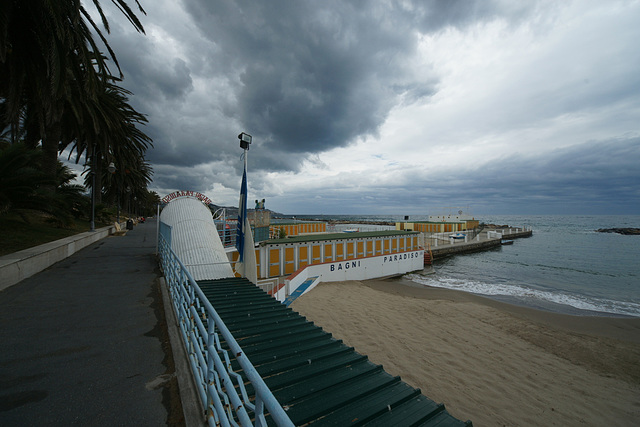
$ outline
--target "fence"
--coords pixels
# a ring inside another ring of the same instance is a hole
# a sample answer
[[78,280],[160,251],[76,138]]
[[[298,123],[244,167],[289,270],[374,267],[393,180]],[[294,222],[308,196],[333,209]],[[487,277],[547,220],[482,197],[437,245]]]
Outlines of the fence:
[[264,291],[270,295],[274,297],[275,297],[275,292],[277,292],[280,287],[279,282],[279,278],[271,278],[263,280],[258,281],[258,282],[257,286]]
[[[524,226],[520,227],[514,227],[495,229],[486,229],[483,227],[479,229],[465,230],[459,232],[431,233],[422,233],[423,242],[437,248],[440,245],[451,245],[462,242],[481,241],[489,239],[496,239],[526,232],[531,232],[532,227],[528,226]],[[457,234],[465,236],[459,239],[452,238],[452,236]]]
[[214,222],[216,226],[220,239],[224,247],[235,247],[236,245],[237,225],[237,221],[215,220]]
[[[161,266],[169,288],[173,305],[187,352],[192,372],[201,401],[207,412],[207,421],[210,426],[267,426],[264,407],[278,426],[293,426],[293,424],[251,363],[196,282],[172,250],[162,233],[159,237],[159,253]],[[252,402],[246,391],[242,376],[234,371],[231,366],[231,359],[236,359],[255,391],[255,400]],[[229,351],[222,348],[221,339],[228,345]]]

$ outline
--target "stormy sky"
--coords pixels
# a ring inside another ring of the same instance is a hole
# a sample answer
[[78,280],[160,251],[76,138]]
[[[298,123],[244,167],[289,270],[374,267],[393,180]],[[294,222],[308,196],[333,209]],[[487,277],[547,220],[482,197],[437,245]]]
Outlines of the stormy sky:
[[454,1],[428,1],[140,0],[148,15],[139,14],[147,34],[141,35],[107,2],[102,2],[112,27],[108,37],[126,76],[121,85],[135,93],[130,102],[149,119],[145,130],[156,146],[146,154],[155,171],[151,189],[163,196],[177,189],[203,192],[218,205],[237,205],[242,169],[241,151],[237,135],[243,131],[254,136],[248,158],[249,200],[266,198],[266,208],[289,214],[430,214],[445,206],[468,206],[473,214],[572,214],[583,213],[640,214],[640,1]]

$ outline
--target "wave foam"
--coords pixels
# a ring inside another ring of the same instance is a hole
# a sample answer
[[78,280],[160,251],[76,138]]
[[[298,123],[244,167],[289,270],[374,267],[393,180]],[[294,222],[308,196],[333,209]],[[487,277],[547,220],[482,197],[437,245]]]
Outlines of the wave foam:
[[577,309],[608,313],[640,317],[640,304],[628,302],[594,298],[569,293],[542,291],[517,285],[489,283],[458,279],[434,275],[408,274],[406,278],[416,283],[432,287],[443,288],[462,291],[475,294],[493,296],[501,295],[523,299],[534,299],[573,307]]

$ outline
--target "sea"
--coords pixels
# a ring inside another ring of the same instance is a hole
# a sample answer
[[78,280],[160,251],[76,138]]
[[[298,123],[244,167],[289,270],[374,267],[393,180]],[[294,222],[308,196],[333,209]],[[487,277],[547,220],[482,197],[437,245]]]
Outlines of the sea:
[[[515,239],[513,245],[504,245],[488,251],[454,255],[434,261],[433,269],[426,269],[421,273],[408,274],[404,277],[422,286],[452,289],[479,295],[514,304],[561,313],[578,315],[640,317],[640,236],[596,232],[602,228],[640,228],[640,215],[534,215],[530,216],[502,215],[489,215],[475,218],[487,224],[532,227],[532,237]],[[390,228],[384,226],[358,225],[358,221],[399,221],[405,218],[401,215],[393,216],[371,215],[359,216],[337,215],[298,215],[296,219],[336,219],[353,223],[341,224],[336,229],[360,227],[362,231]],[[428,220],[427,216],[409,216],[412,221]]]

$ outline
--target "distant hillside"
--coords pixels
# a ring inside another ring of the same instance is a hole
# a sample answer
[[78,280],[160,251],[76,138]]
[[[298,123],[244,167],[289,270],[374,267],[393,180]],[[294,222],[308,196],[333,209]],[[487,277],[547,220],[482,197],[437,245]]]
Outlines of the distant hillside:
[[[215,212],[220,209],[225,209],[225,216],[228,218],[236,218],[238,215],[238,206],[220,206],[213,204],[209,204],[210,211]],[[289,216],[267,209],[265,209],[271,212],[271,218],[285,218]],[[248,211],[254,210],[252,202],[247,204]]]

